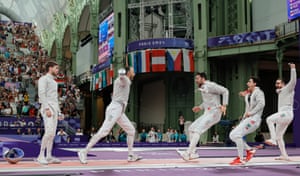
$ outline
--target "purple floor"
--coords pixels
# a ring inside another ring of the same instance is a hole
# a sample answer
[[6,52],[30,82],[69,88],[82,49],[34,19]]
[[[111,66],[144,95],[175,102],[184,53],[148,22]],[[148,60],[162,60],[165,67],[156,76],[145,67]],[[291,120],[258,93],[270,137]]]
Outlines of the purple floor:
[[[197,150],[197,151],[200,156],[200,157],[205,158],[228,158],[235,157],[237,154],[237,150],[233,149],[201,149],[201,148]],[[143,151],[135,152],[142,156],[146,159],[148,158],[151,159],[174,159],[178,158],[178,156],[175,149],[173,149],[168,150],[159,150],[147,151]],[[115,152],[100,151],[96,152],[89,152],[89,154],[94,155],[89,157],[89,159],[93,160],[98,159],[104,160],[119,159],[123,159],[127,157],[127,152]],[[267,147],[269,148],[257,150],[255,157],[279,156],[279,149],[275,147]],[[287,151],[290,156],[300,156],[300,148],[296,148],[292,147],[293,148],[287,148]]]
[[[231,158],[237,156],[237,150],[233,149],[201,149],[200,147],[197,151],[201,158]],[[152,152],[150,148],[146,148],[150,150],[135,152],[140,155],[144,158],[155,159],[174,159],[178,158],[175,148],[167,150],[153,150]],[[121,160],[127,157],[127,152],[123,151],[114,151],[116,152],[108,151],[91,151],[88,156],[90,160],[98,160],[96,159],[105,160],[112,160],[119,159]],[[279,149],[276,147],[267,147],[269,148],[257,150],[255,156],[258,157],[279,156]],[[77,153],[70,151],[58,149],[54,150],[54,155],[64,160],[77,159]],[[289,156],[300,156],[300,148],[290,147],[292,148],[287,148],[287,153],[288,151]],[[25,160],[31,160],[36,156],[31,156],[24,159]],[[37,148],[36,155],[37,155],[39,148]]]
[[[111,169],[103,169],[64,171],[66,172],[58,171],[28,172],[16,173],[0,173],[0,175],[13,176],[29,176],[29,175],[33,176],[37,175],[66,176],[89,175],[94,176],[98,175],[113,176],[158,176],[162,175],[167,176],[183,176],[181,175],[190,176],[216,176],[220,175],[227,176],[276,176],[295,176],[300,175],[300,160],[299,165],[291,164],[292,165],[257,166],[249,166],[241,167],[237,166],[227,167],[209,167],[205,168],[201,167],[197,168],[174,167],[168,168],[151,168]],[[151,150],[147,147],[146,150],[135,152],[147,159],[174,159],[178,158],[175,149],[165,150]],[[92,160],[118,160],[116,159],[126,160],[127,156],[127,151],[92,151],[87,159]],[[202,158],[222,158],[226,157],[231,158],[235,157],[237,152],[235,149],[205,149],[201,148],[197,151]],[[279,150],[275,147],[269,147],[265,149],[258,150],[255,157],[276,156],[279,154]],[[300,156],[300,148],[292,148],[286,148],[290,156]],[[63,160],[77,160],[77,157],[69,156],[59,157]]]
[[[237,156],[237,150],[233,149],[205,149],[199,148],[197,151],[201,158],[213,158],[215,157],[220,158],[229,158]],[[150,151],[152,150],[140,151],[136,152],[144,158],[155,159],[174,159],[178,158],[178,156],[175,149],[163,150],[157,150]],[[98,160],[96,159],[104,160],[108,160],[123,159],[127,157],[127,152],[123,151],[118,151],[114,152],[108,151],[91,151],[88,156],[90,160]],[[255,157],[261,157],[276,156],[280,155],[278,147],[268,147],[265,149],[261,149],[256,151]],[[56,149],[53,154],[63,160],[68,160],[77,159],[77,153],[71,151]],[[300,156],[300,148],[289,147],[291,148],[287,148],[287,153],[288,151],[289,156]],[[31,160],[36,156],[30,156],[23,159],[25,160]],[[37,155],[39,148],[37,148],[35,153]],[[3,159],[1,157],[0,161]]]
[[283,166],[267,166],[245,167],[241,167],[235,166],[237,167],[211,168],[173,168],[151,169],[124,169],[102,170],[79,171],[75,171],[57,172],[55,171],[39,173],[24,173],[20,174],[6,173],[2,173],[8,176],[33,176],[37,175],[52,176],[76,176],[80,175],[99,176],[158,176],[162,175],[169,176],[169,175],[174,176],[220,176],[218,175],[227,176],[296,176],[300,175],[300,170],[299,166],[293,165]]

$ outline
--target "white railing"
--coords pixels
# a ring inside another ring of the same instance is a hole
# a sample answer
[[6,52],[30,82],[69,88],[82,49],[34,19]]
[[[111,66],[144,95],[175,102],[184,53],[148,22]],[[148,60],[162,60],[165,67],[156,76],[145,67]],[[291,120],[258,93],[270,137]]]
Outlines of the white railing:
[[298,33],[299,33],[299,20],[295,20],[295,21],[283,23],[279,25],[275,26],[275,29],[276,37],[282,37],[293,34]]

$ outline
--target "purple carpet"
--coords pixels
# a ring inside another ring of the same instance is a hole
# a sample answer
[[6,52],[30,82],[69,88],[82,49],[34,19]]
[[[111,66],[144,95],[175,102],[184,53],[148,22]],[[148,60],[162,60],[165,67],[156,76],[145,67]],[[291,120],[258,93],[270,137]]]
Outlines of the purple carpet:
[[[197,151],[201,158],[225,158],[229,157],[229,158],[237,156],[237,150],[233,149],[201,149],[201,148],[197,150]],[[174,159],[178,158],[178,156],[175,149],[171,150],[172,149],[168,150],[161,150],[147,151],[143,151],[135,152],[144,157],[145,158],[166,159],[171,158],[169,159]],[[89,159],[98,159],[98,158],[103,160],[118,159],[123,159],[127,157],[127,152],[115,152],[100,151],[96,152],[88,152],[91,154],[97,157],[93,157]],[[257,150],[255,156],[258,157],[279,156],[279,151],[280,150],[275,147],[269,147],[269,148]],[[300,154],[300,148],[287,148],[287,151],[290,156],[299,156]]]
[[[43,171],[39,172],[5,173],[1,173],[2,175],[11,176],[34,176],[38,175],[51,176],[75,176],[82,175],[99,176],[103,175],[108,176],[154,176],[165,175],[180,176],[184,175],[191,176],[197,176],[201,175],[208,176],[217,176],[221,175],[226,176],[261,176],[259,175],[268,176],[295,176],[300,175],[300,160],[299,165],[291,164],[292,165],[260,166],[253,166],[241,167],[237,166],[227,167],[210,167],[202,168],[204,167],[194,168],[195,167],[188,168],[182,167],[160,168],[145,168],[111,169],[101,169],[65,171]],[[151,150],[147,147],[145,151],[141,151],[142,148],[138,148],[136,153],[142,156],[146,159],[172,159],[179,158],[174,149],[166,150]],[[93,151],[89,153],[95,156],[87,158],[90,160],[113,160],[115,159],[126,160],[127,156],[127,151],[119,151]],[[235,157],[237,152],[235,149],[205,149],[201,148],[197,150],[201,157],[217,157],[215,158],[224,157]],[[274,147],[269,147],[265,149],[258,150],[255,157],[276,156],[279,154],[279,150]],[[290,156],[300,156],[300,148],[286,148]],[[77,157],[73,156],[67,156],[65,154],[59,159],[66,160],[77,160]],[[70,151],[62,151],[67,153]],[[73,154],[76,152],[70,152]]]
[[[16,147],[21,149],[24,151],[25,155],[24,157],[27,158],[35,158],[38,156],[40,148],[40,144],[36,143],[21,142],[17,142],[13,141],[15,142],[1,142],[3,143],[3,147],[11,148]],[[55,144],[53,150],[53,155],[59,157],[77,157],[77,152],[69,151],[70,150],[65,150],[55,147]],[[1,152],[1,154],[0,157],[2,154]],[[92,156],[94,155],[89,155]]]
[[59,172],[55,171],[39,173],[31,173],[29,172],[20,174],[8,173],[2,173],[8,176],[35,176],[39,175],[48,176],[76,176],[80,175],[89,176],[158,176],[162,175],[169,176],[169,175],[174,176],[221,176],[219,175],[226,176],[296,176],[300,175],[300,170],[299,166],[293,165],[283,166],[266,166],[248,167],[250,168],[244,167],[230,167],[220,168],[222,167],[216,168],[172,168],[150,169],[123,169],[101,170],[79,171],[69,171]]
[[[3,146],[8,148],[17,147],[23,149],[25,154],[25,158],[33,158],[37,157],[41,146],[37,143],[19,142],[3,142]],[[197,151],[200,157],[207,158],[216,157],[220,158],[229,157],[235,157],[237,154],[237,150],[229,149],[201,149],[201,148]],[[138,152],[146,158],[159,158],[157,159],[164,158],[162,159],[169,158],[176,158],[177,156],[174,148],[169,150],[158,150],[152,151]],[[103,151],[99,152],[90,152],[89,155],[90,157],[97,156],[101,159],[122,159],[127,156],[127,152],[112,152]],[[280,154],[278,147],[266,147],[266,149],[260,149],[256,151],[256,156],[260,157],[269,156],[276,156]],[[55,143],[53,150],[53,155],[59,157],[77,157],[77,153],[72,151],[61,149],[62,146],[58,147]],[[287,151],[290,156],[300,155],[300,148],[288,147]],[[125,149],[126,144],[121,147]],[[144,148],[150,149],[150,146]],[[156,146],[152,148],[159,149]],[[85,148],[86,145],[80,146]]]

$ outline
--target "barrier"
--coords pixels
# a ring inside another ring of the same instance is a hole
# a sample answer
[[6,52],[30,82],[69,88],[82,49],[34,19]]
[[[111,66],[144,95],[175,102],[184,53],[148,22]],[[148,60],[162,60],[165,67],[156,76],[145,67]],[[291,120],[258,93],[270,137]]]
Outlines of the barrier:
[[[0,133],[3,134],[17,134],[17,130],[20,129],[22,133],[26,133],[28,128],[30,128],[34,135],[36,132],[37,128],[43,128],[43,120],[39,118],[31,117],[26,117],[6,116],[0,116]],[[58,122],[58,126],[57,129],[61,128],[68,132],[69,134],[73,134],[75,133],[77,128],[80,128],[80,119],[78,118],[66,118],[63,120]]]

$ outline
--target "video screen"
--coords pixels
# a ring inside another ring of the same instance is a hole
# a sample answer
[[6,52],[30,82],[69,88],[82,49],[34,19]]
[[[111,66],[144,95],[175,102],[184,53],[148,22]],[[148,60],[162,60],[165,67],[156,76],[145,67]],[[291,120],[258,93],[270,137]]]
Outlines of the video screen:
[[300,0],[287,0],[287,9],[288,21],[291,21],[296,19],[300,17]]
[[103,69],[109,67],[110,65],[111,59],[113,55],[114,45],[114,14],[112,13],[102,21],[99,25],[99,38],[98,45],[99,43],[98,50],[98,64],[101,64],[101,68]]

